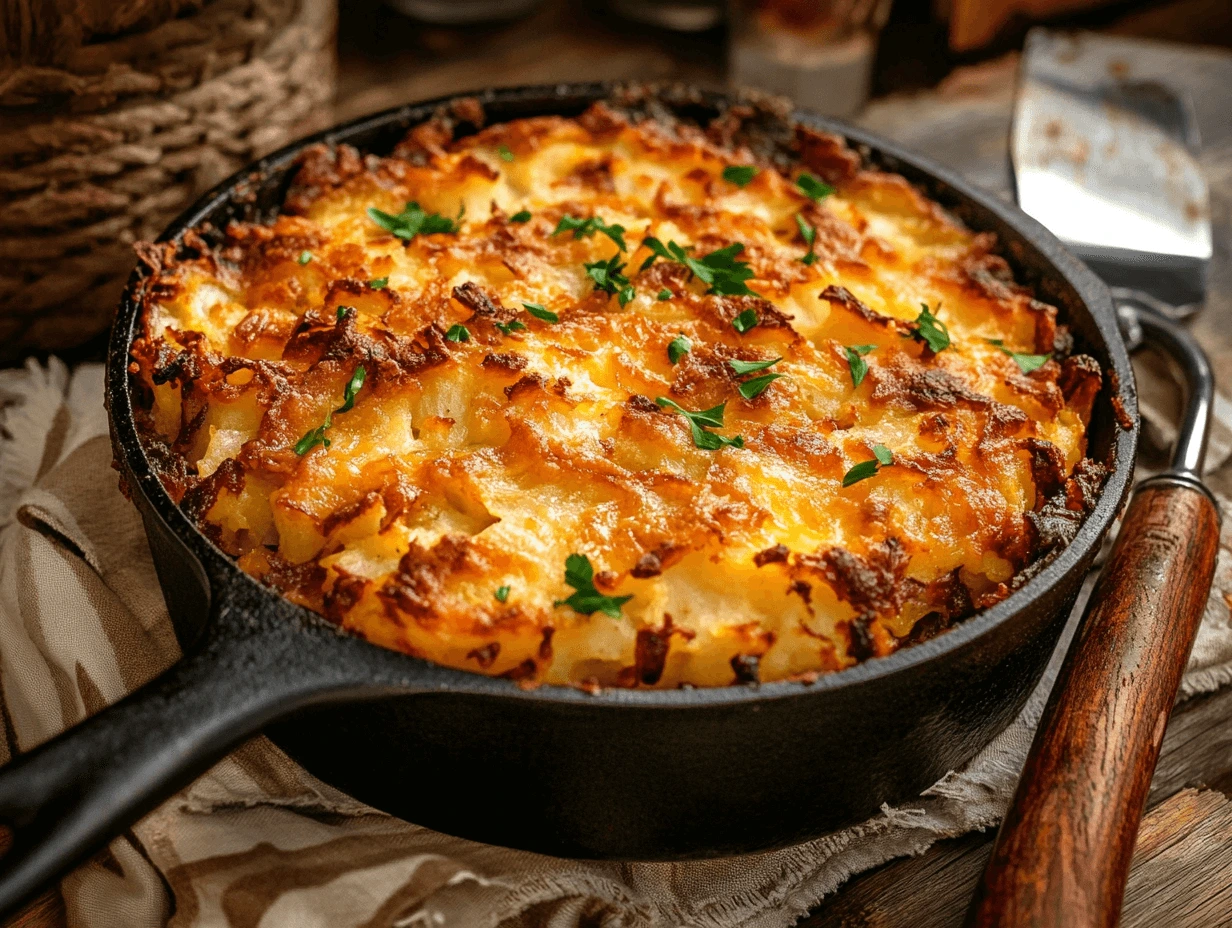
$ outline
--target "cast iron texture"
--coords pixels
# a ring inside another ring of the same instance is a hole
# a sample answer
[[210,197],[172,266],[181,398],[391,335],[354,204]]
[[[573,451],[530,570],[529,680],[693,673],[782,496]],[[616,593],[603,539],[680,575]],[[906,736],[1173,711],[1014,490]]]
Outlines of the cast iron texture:
[[[0,819],[15,826],[15,849],[0,865],[0,915],[265,726],[271,738],[318,777],[389,813],[461,837],[562,856],[655,860],[729,855],[795,843],[862,819],[886,803],[909,799],[983,747],[1015,716],[1041,673],[1081,582],[1130,485],[1138,434],[1133,375],[1106,288],[1035,221],[949,173],[862,131],[806,114],[800,121],[847,136],[874,163],[903,174],[977,230],[996,231],[1016,275],[1061,309],[1083,346],[1113,375],[1098,400],[1090,434],[1090,455],[1115,462],[1101,499],[1071,545],[1011,597],[938,638],[804,685],[796,683],[665,691],[611,689],[595,695],[553,685],[525,691],[512,682],[436,666],[353,638],[253,581],[202,536],[164,492],[146,457],[133,421],[127,363],[139,307],[130,284],[113,329],[106,377],[115,454],[143,517],[176,632],[188,656],[144,689],[0,770]],[[199,224],[270,218],[278,208],[298,152],[311,142],[350,143],[365,151],[384,152],[444,101],[401,107],[319,134],[268,157],[208,194],[163,234],[172,241]],[[610,85],[590,84],[477,93],[491,122],[536,115],[574,115],[613,92]],[[1111,410],[1110,390],[1115,388],[1136,426],[1119,429]],[[724,98],[695,93],[688,112],[703,116]]]

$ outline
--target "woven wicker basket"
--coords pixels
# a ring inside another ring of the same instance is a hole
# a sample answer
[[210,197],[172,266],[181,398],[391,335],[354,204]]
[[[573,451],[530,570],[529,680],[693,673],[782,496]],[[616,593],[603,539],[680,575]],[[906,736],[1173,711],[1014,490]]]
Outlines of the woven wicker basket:
[[0,0],[0,364],[33,351],[62,349],[82,343],[105,329],[134,261],[132,242],[153,237],[198,195],[251,160],[328,121],[335,80],[334,0]]

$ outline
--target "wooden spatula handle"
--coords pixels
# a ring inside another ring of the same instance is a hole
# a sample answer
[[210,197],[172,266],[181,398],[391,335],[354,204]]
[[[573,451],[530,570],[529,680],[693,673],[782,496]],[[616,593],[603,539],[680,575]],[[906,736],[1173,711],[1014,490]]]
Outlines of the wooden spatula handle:
[[1207,600],[1218,550],[1219,514],[1211,498],[1198,486],[1162,481],[1143,484],[1132,498],[1118,537],[1048,701],[1019,784],[968,917],[969,928],[1044,928],[1110,928],[1117,923],[1138,827],[1169,715]]

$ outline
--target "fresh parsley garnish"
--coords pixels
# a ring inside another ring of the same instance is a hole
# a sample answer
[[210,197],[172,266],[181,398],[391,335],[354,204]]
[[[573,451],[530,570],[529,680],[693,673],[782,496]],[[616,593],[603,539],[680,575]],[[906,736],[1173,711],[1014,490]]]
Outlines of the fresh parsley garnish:
[[504,335],[509,335],[512,331],[526,330],[527,326],[520,321],[515,319],[507,323],[497,321],[492,324]]
[[455,324],[446,332],[446,339],[456,343],[468,342],[470,338],[469,330],[462,324]]
[[498,148],[499,157],[506,162],[512,162],[516,159],[513,153],[506,145],[500,145]]
[[704,450],[717,450],[725,446],[744,448],[744,438],[738,435],[731,438],[727,438],[706,430],[706,427],[723,428],[725,402],[709,409],[695,412],[687,410],[666,397],[658,397],[655,401],[660,407],[669,408],[685,416],[689,423],[693,440],[696,446]]
[[616,244],[620,252],[628,251],[623,237],[624,227],[618,224],[607,224],[600,217],[594,216],[584,219],[580,219],[564,214],[551,235],[555,235],[565,231],[572,231],[574,239],[592,236],[597,232],[604,234]]
[[796,178],[796,185],[801,192],[813,201],[818,201],[832,194],[835,188],[805,171]]
[[868,371],[868,365],[862,356],[874,351],[878,346],[874,344],[858,345],[845,347],[844,351],[848,361],[853,387],[858,388]]
[[419,234],[454,233],[459,232],[461,219],[464,213],[464,204],[460,209],[456,219],[449,219],[436,213],[428,213],[421,209],[418,202],[407,202],[402,212],[396,215],[387,213],[373,207],[368,207],[367,214],[377,225],[396,236],[409,241]]
[[671,299],[673,295],[670,289],[666,288],[662,288],[657,295],[657,300],[662,301],[666,301]]
[[667,350],[670,363],[673,365],[677,364],[684,355],[690,352],[692,346],[690,340],[681,334],[670,342]]
[[[929,308],[926,303],[921,303],[922,311],[916,320],[912,336],[918,340],[925,342],[934,353],[940,352],[951,345],[951,340],[948,328]],[[941,307],[939,302],[937,309],[938,313]]]
[[354,311],[354,307],[344,305],[340,305],[337,309],[336,316],[337,320],[341,321],[346,317],[348,313]]
[[744,245],[738,242],[712,252],[699,259],[693,257],[681,246],[672,240],[666,244],[651,235],[642,242],[652,253],[642,264],[639,270],[645,271],[659,258],[682,264],[693,274],[709,286],[708,293],[723,295],[757,295],[743,282],[755,276],[747,263],[736,259],[744,249]]
[[615,619],[621,618],[621,606],[632,599],[632,595],[618,596],[614,597],[601,594],[593,584],[594,570],[587,556],[575,553],[568,556],[565,563],[565,583],[576,591],[566,599],[554,601],[554,606],[566,605],[580,614],[589,615],[599,611]]
[[522,303],[523,307],[533,316],[546,322],[555,324],[559,322],[559,318],[558,314],[548,310],[540,304],[532,303]]
[[594,289],[617,295],[622,308],[637,295],[627,276],[622,273],[625,266],[619,259],[620,255],[618,254],[605,261],[600,261],[584,264],[587,275],[594,283]]
[[750,183],[758,173],[758,169],[754,166],[750,165],[746,166],[733,166],[726,166],[721,174],[724,180],[739,187],[743,187]]
[[1004,354],[1012,358],[1024,374],[1029,374],[1044,365],[1051,357],[1051,353],[1040,355],[1014,352],[1004,347],[1002,339],[988,339],[986,340]]
[[313,255],[308,251],[306,250],[301,252],[296,261],[301,265],[307,265],[313,259]]
[[510,217],[510,221],[516,223],[523,223],[528,222],[532,217],[530,210],[523,209]]
[[[747,400],[755,399],[774,381],[784,375],[774,373],[769,373],[740,383],[738,387],[739,394]],[[735,374],[743,375],[767,369],[783,359],[779,357],[771,360],[752,362],[729,360],[728,364]]]
[[323,424],[307,432],[296,444],[294,448],[297,455],[303,456],[318,444],[329,449],[331,442],[325,433],[332,425],[332,415],[349,411],[353,408],[356,397],[366,378],[366,370],[361,364],[354,371],[344,390],[344,401],[342,405],[328,413]]
[[796,214],[795,219],[801,235],[808,247],[806,254],[802,256],[799,260],[806,265],[810,265],[814,263],[816,259],[814,248],[816,233],[816,229],[807,223],[800,214]]
[[504,603],[506,602],[511,591],[511,587],[508,585],[502,585],[495,590],[494,597],[498,602]]
[[369,287],[374,290],[379,290],[385,288],[388,284],[389,278],[386,277],[369,280]]
[[860,481],[876,475],[882,467],[893,464],[893,454],[886,446],[876,443],[873,447],[874,459],[858,463],[851,468],[844,476],[842,486],[846,488]]
[[732,320],[732,324],[736,331],[743,334],[759,324],[759,320],[757,314],[753,309],[746,309]]

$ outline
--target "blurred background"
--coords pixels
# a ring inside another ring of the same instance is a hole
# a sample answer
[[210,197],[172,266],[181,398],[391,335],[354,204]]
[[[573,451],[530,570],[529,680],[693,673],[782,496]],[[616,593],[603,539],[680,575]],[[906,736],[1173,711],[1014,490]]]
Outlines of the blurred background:
[[[1187,97],[1222,111],[1231,79],[1232,1],[1214,0],[516,0],[238,0],[0,0],[0,365],[28,355],[70,351],[69,358],[97,355],[118,294],[133,265],[132,242],[152,238],[198,195],[257,157],[319,127],[401,103],[486,86],[608,79],[681,80],[712,87],[745,86],[788,95],[803,107],[857,121],[936,157],[1004,196],[1012,195],[1007,149],[1020,51],[1032,26],[1168,41],[1193,57],[1168,59],[1166,69],[1185,76]],[[1224,173],[1225,138],[1199,114],[1204,159]],[[1211,205],[1217,214],[1225,202],[1216,188]],[[1127,76],[1139,54],[1124,55]]]

